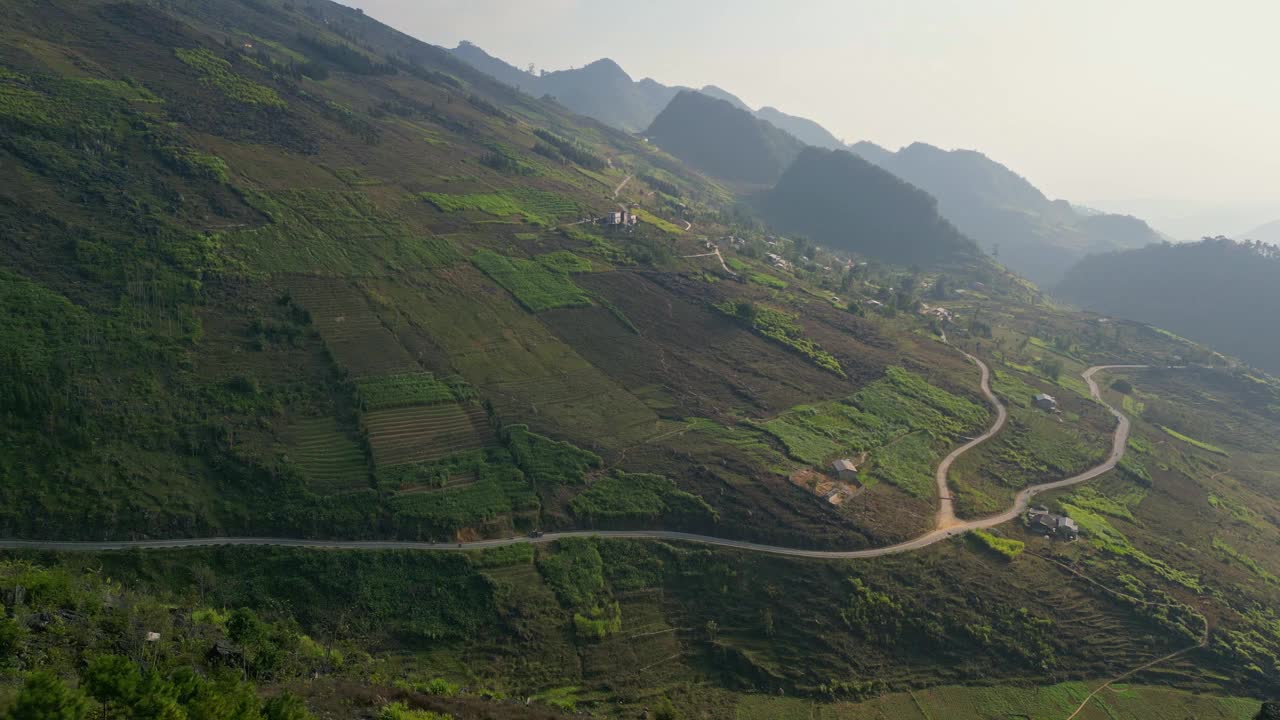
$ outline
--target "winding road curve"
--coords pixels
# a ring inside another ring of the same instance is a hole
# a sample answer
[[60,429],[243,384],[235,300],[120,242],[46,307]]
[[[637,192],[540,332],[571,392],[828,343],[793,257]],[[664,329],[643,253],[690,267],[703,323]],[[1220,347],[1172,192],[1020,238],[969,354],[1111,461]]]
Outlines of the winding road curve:
[[846,551],[815,550],[771,545],[682,532],[661,530],[581,531],[553,532],[536,537],[514,537],[462,543],[440,543],[401,541],[355,541],[254,537],[197,538],[135,541],[105,541],[101,542],[0,540],[0,549],[52,551],[86,551],[91,552],[138,549],[179,549],[224,546],[263,546],[339,550],[393,550],[438,551],[476,550],[522,543],[547,543],[566,538],[595,537],[683,541],[783,556],[823,559],[849,559],[872,558],[915,551],[969,531],[997,526],[1018,517],[1028,506],[1035,495],[1094,479],[1113,469],[1123,457],[1130,432],[1130,421],[1125,415],[1103,401],[1095,376],[1098,372],[1116,369],[1139,369],[1143,365],[1112,365],[1091,367],[1082,374],[1093,397],[1104,404],[1118,420],[1111,451],[1106,461],[1090,470],[1068,478],[1029,487],[1018,493],[1012,506],[1003,513],[963,522],[955,517],[947,482],[947,471],[959,456],[998,433],[1007,420],[1007,410],[991,390],[989,368],[977,357],[964,354],[981,369],[981,392],[997,412],[997,419],[986,432],[955,450],[942,461],[936,474],[940,503],[935,529],[914,539],[884,547]]

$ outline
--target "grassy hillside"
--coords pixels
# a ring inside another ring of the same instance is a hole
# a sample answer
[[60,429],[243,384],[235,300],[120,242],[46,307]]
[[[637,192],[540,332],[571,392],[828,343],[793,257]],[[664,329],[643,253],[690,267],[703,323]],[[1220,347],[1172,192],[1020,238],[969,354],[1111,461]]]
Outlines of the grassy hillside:
[[[167,703],[193,718],[200,698],[232,698],[251,718],[287,690],[321,716],[405,716],[393,702],[458,718],[664,715],[693,717],[854,716],[916,696],[969,708],[990,698],[1033,715],[1167,653],[1182,653],[1132,678],[1135,693],[1230,717],[1245,704],[1215,698],[1275,694],[1278,661],[1275,475],[1280,386],[1179,337],[1126,321],[1102,322],[1041,303],[1033,287],[980,257],[919,192],[865,163],[815,150],[809,175],[782,181],[792,200],[761,219],[737,195],[648,143],[512,89],[355,11],[317,0],[176,0],[168,3],[5,0],[0,57],[0,536],[39,539],[133,539],[227,535],[459,541],[569,528],[664,528],[799,547],[855,549],[906,540],[931,528],[937,503],[931,479],[936,459],[992,421],[962,348],[985,358],[1012,413],[1010,428],[952,470],[961,513],[999,509],[1016,490],[1092,464],[1109,442],[1110,414],[1086,398],[1079,370],[1102,361],[1206,366],[1129,374],[1107,399],[1136,417],[1131,457],[1101,481],[1045,498],[1086,529],[1079,543],[1052,543],[1012,523],[914,552],[864,561],[815,561],[664,542],[580,540],[471,553],[341,552],[238,547],[89,554],[8,553],[0,567],[0,708],[27,701],[23,684],[94,694],[89,668],[103,655],[148,692],[85,700],[92,712]],[[863,487],[836,504],[806,487],[833,458],[863,456]],[[798,239],[764,221],[839,217]],[[639,211],[635,229],[613,229],[594,221],[622,204]],[[1046,389],[1061,398],[1061,416],[1037,415],[1026,398]]]

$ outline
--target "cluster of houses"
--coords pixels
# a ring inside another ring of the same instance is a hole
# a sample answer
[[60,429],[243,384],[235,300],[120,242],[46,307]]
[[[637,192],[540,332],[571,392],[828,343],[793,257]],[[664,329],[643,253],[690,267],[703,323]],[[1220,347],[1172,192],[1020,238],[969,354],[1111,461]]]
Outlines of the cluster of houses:
[[792,270],[792,263],[779,255],[775,253],[766,253],[765,258],[773,267],[780,269],[789,271]]
[[946,308],[939,306],[935,307],[931,307],[927,305],[922,305],[921,310],[921,314],[930,317],[934,317],[944,323],[950,324],[954,324],[955,318],[954,314]]
[[1026,516],[1028,529],[1034,533],[1068,541],[1077,539],[1079,534],[1078,524],[1068,516],[1051,513],[1048,509],[1042,506],[1036,506],[1029,509]]

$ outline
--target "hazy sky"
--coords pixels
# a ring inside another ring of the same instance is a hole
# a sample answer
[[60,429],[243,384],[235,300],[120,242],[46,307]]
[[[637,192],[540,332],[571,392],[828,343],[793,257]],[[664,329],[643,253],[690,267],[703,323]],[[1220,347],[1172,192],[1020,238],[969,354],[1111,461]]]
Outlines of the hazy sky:
[[1277,54],[1280,2],[1273,0],[663,0],[343,0],[422,40],[450,48],[463,38],[516,65],[560,70],[610,56],[636,79],[648,76],[666,84],[722,86],[755,107],[769,105],[814,119],[847,141],[867,139],[893,149],[919,139],[942,147],[978,149],[1025,176],[1052,197],[1141,215],[1178,237],[1239,232],[1280,216],[1280,64]]

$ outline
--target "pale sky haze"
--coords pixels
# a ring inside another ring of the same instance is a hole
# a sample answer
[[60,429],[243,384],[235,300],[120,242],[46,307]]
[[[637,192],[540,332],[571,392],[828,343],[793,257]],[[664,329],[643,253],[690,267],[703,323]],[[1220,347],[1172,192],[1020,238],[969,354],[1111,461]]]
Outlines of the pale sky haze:
[[464,39],[517,66],[556,69],[581,66],[604,56],[614,59],[636,80],[648,76],[668,85],[719,85],[755,107],[768,105],[816,120],[846,142],[867,139],[892,149],[919,140],[943,147],[977,149],[1025,176],[1052,197],[1143,217],[1179,239],[1212,233],[1234,234],[1280,216],[1280,1],[1263,0],[777,0],[343,0],[378,19],[427,42],[451,48]]

